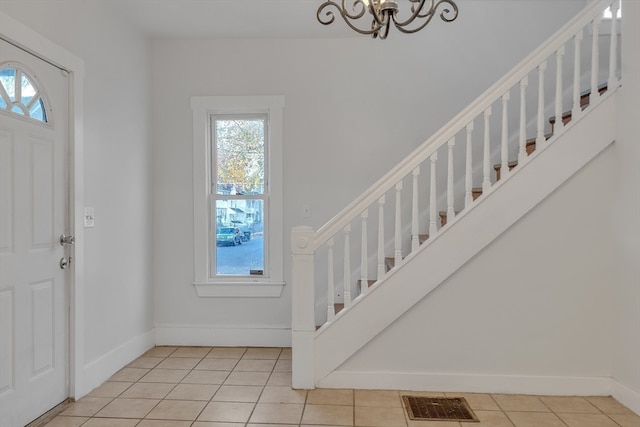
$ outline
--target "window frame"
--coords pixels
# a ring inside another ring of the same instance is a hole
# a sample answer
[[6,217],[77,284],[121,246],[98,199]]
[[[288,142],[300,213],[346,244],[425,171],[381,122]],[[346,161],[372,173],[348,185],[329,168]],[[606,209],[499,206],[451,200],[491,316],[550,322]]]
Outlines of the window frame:
[[[284,96],[194,96],[190,98],[193,117],[193,167],[194,209],[193,213],[194,225],[194,286],[199,297],[279,297],[284,286],[283,201],[283,118]],[[212,229],[215,225],[211,219],[210,210],[212,206],[211,187],[213,166],[212,125],[214,116],[229,115],[250,115],[252,114],[266,114],[267,118],[266,128],[268,132],[265,150],[265,190],[268,198],[268,205],[265,209],[264,225],[267,229],[268,237],[265,241],[265,275],[256,277],[246,276],[225,276],[211,277],[212,248],[211,243]]]

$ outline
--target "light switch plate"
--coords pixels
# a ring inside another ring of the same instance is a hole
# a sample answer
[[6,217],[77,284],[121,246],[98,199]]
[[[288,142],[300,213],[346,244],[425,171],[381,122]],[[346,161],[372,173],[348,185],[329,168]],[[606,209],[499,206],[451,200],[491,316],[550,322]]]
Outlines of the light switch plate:
[[92,207],[85,207],[84,210],[84,226],[85,228],[89,228],[94,227],[94,208]]

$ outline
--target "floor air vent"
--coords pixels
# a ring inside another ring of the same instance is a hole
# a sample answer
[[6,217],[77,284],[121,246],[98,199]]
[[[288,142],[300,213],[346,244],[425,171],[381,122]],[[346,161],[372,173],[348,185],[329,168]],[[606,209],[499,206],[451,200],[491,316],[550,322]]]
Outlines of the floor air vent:
[[403,394],[402,398],[410,420],[417,420],[434,421],[438,420],[447,421],[464,421],[479,422],[479,421],[464,398],[439,398],[419,396],[404,396]]

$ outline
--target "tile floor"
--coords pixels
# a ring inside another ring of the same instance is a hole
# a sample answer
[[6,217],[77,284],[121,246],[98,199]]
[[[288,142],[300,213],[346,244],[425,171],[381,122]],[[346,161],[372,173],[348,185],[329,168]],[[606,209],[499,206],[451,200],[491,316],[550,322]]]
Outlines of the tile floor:
[[[304,391],[291,389],[291,350],[287,348],[240,348],[156,347],[124,368],[91,393],[69,406],[49,423],[48,427],[272,427],[276,425],[406,427],[640,427],[640,417],[610,397],[566,397],[446,393],[447,397],[464,396],[481,422],[477,423],[409,421],[403,409],[399,391],[335,390],[323,389]],[[422,393],[442,397],[445,393]]]

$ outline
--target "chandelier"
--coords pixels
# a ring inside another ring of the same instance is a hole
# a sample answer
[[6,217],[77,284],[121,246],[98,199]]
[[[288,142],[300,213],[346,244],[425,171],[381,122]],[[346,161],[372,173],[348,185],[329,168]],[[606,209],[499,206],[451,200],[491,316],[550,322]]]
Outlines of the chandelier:
[[[446,4],[439,15],[443,21],[450,22],[456,19],[458,15],[458,8],[453,0],[408,0],[410,4],[409,16],[405,19],[401,19],[398,15],[398,2],[394,0],[342,0],[340,5],[337,1],[327,0],[317,9],[317,20],[326,26],[335,21],[335,12],[330,8],[335,8],[349,27],[361,34],[370,35],[374,38],[386,39],[392,22],[399,31],[406,33],[414,33],[425,27],[435,15],[439,6]],[[449,5],[451,9],[445,6]]]

